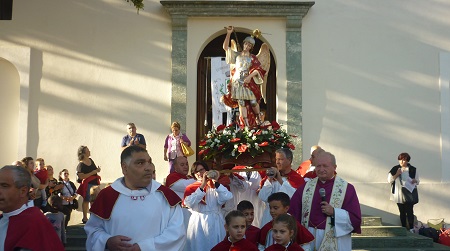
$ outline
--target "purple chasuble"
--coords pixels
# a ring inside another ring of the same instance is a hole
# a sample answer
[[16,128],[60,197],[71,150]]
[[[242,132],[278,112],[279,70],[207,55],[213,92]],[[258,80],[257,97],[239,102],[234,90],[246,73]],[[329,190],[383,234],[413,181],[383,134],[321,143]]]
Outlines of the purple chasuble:
[[[314,196],[311,205],[311,213],[309,221],[309,227],[320,229],[325,229],[326,219],[326,215],[321,212],[321,206],[320,204],[322,200],[319,193],[319,188],[324,188],[326,192],[325,200],[329,203],[335,179],[334,178],[323,183],[319,179],[314,192]],[[361,233],[361,211],[359,202],[354,186],[349,183],[348,184],[344,200],[341,208],[345,210],[349,213],[350,220],[354,229],[352,232],[355,233]],[[303,193],[305,186],[305,184],[299,187],[292,197],[291,200],[289,212],[292,215],[300,222],[302,222],[302,201]]]

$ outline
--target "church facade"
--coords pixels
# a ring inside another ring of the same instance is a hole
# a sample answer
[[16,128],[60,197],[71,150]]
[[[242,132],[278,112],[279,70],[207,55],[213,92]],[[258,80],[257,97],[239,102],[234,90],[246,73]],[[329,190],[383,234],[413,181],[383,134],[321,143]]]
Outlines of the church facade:
[[[417,167],[421,182],[419,189],[420,202],[414,207],[418,219],[444,218],[450,214],[448,188],[450,181],[450,41],[448,14],[450,4],[439,0],[350,1],[330,0],[304,1],[144,1],[144,9],[138,12],[126,1],[116,0],[88,1],[50,1],[14,2],[12,20],[0,20],[0,94],[3,121],[0,132],[5,145],[0,156],[1,164],[5,165],[27,156],[42,157],[58,171],[66,167],[75,181],[76,151],[80,145],[88,145],[96,163],[102,167],[102,181],[110,182],[121,176],[119,159],[121,138],[126,134],[126,123],[135,122],[138,132],[145,135],[149,152],[157,168],[157,180],[162,181],[168,173],[168,163],[163,160],[163,146],[172,121],[178,121],[194,145],[208,127],[203,124],[207,112],[204,91],[206,68],[200,62],[203,58],[224,55],[221,45],[210,46],[225,33],[224,26],[233,25],[240,34],[250,34],[255,28],[263,31],[261,41],[269,45],[273,59],[273,72],[275,80],[267,106],[271,119],[277,120],[288,132],[299,136],[295,141],[295,167],[310,156],[309,147],[319,145],[336,155],[339,175],[356,186],[363,214],[382,216],[384,221],[399,225],[397,205],[389,200],[388,170],[397,163],[398,153],[407,152],[412,156],[411,164]],[[190,164],[196,157],[189,157]]]

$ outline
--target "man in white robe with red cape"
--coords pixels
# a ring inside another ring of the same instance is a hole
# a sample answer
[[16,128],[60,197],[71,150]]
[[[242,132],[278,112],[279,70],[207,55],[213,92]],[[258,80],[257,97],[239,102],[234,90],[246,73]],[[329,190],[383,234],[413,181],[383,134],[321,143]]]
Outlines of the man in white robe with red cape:
[[56,251],[63,251],[64,247],[61,241],[49,220],[43,214],[38,207],[33,205],[33,200],[29,200],[31,180],[30,173],[24,168],[16,166],[4,166],[0,171],[0,250],[13,251],[11,250]]
[[110,186],[101,191],[90,209],[91,217],[86,224],[85,229],[87,236],[86,246],[87,250],[154,250],[175,251],[183,249],[186,239],[186,232],[183,221],[183,214],[180,206],[181,200],[173,191],[152,179],[154,167],[151,163],[151,158],[145,149],[138,146],[130,146],[122,151],[121,158],[122,172],[125,176],[118,179]]
[[292,215],[315,236],[314,250],[347,251],[352,251],[352,246],[351,233],[361,233],[361,211],[359,201],[354,186],[334,174],[337,166],[334,155],[328,152],[322,152],[317,157],[315,170],[318,177],[311,180],[297,190],[292,197],[289,212]]
[[[166,178],[166,183],[165,185],[175,192],[182,200],[184,197],[184,193],[187,187],[197,181],[189,175],[189,166],[188,159],[184,156],[179,156],[173,160],[172,165],[173,163],[174,172],[170,173]],[[186,207],[182,207],[183,214],[184,218],[184,224],[187,232],[189,220],[192,213],[191,213],[190,209]],[[188,251],[186,245],[184,250]]]
[[304,179],[296,172],[292,168],[293,155],[291,150],[287,148],[281,148],[275,151],[275,156],[277,168],[272,168],[275,174],[272,178],[267,176],[261,180],[261,189],[259,190],[258,197],[265,203],[265,207],[262,218],[261,222],[261,226],[263,226],[272,220],[272,216],[270,215],[269,208],[268,197],[272,194],[279,192],[285,192],[290,198],[299,187],[305,183]]

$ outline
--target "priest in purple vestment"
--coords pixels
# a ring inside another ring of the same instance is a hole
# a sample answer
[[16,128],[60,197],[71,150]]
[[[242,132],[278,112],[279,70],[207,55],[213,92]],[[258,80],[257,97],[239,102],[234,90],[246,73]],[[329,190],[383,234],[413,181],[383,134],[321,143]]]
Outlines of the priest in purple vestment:
[[351,233],[361,233],[361,211],[359,201],[354,186],[350,184],[335,174],[336,166],[335,156],[328,152],[322,152],[317,156],[315,169],[317,177],[298,188],[292,197],[289,212],[292,215],[315,236],[315,243],[310,246],[317,250],[352,251]]

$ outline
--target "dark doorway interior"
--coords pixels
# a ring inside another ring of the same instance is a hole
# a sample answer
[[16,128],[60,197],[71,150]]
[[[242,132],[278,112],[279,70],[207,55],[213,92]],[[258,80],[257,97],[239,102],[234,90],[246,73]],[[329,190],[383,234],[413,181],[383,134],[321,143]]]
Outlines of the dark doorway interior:
[[[225,34],[216,38],[209,43],[202,52],[198,61],[197,70],[197,126],[196,139],[198,143],[211,128],[212,124],[212,112],[211,107],[212,103],[211,99],[210,72],[210,57],[225,57],[225,53],[222,47],[225,36]],[[276,116],[276,66],[272,51],[271,53],[271,65],[268,73],[266,94],[267,98],[267,103],[266,105],[262,99],[260,105],[262,109],[266,110],[266,120],[271,121],[275,120]],[[256,43],[252,54],[257,54],[263,42],[256,38]],[[245,37],[249,36],[249,34],[237,32],[238,40],[241,44]],[[234,34],[231,39],[235,39]],[[206,120],[207,124],[205,127],[205,121]]]
[[0,0],[0,20],[12,20],[12,12],[13,0]]

